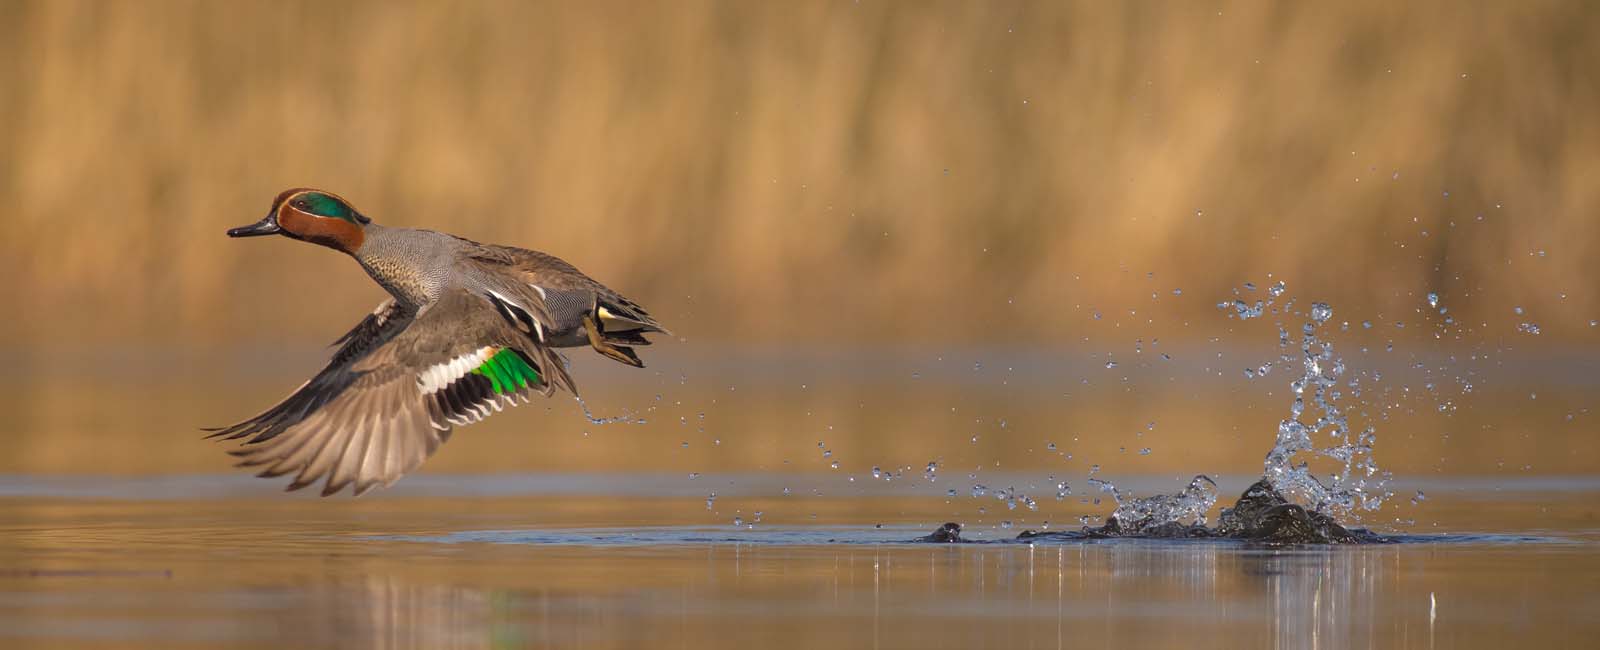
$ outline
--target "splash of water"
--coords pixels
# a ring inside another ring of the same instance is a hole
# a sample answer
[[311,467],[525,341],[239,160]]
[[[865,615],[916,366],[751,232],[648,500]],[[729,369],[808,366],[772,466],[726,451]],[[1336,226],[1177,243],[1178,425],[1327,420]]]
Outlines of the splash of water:
[[[1302,325],[1298,362],[1302,372],[1289,383],[1293,396],[1289,417],[1279,423],[1275,445],[1265,458],[1263,479],[1287,498],[1313,511],[1338,516],[1351,516],[1358,510],[1375,511],[1390,494],[1385,488],[1391,475],[1377,466],[1373,454],[1376,435],[1372,426],[1355,433],[1340,403],[1340,383],[1346,369],[1341,358],[1335,355],[1333,343],[1318,338],[1319,329],[1332,318],[1332,309],[1325,303],[1313,303],[1309,313],[1310,320]],[[1325,481],[1312,472],[1310,460],[1318,457],[1330,459],[1335,465]],[[1319,435],[1332,443],[1320,448],[1315,440]]]
[[580,397],[575,396],[574,399],[579,405],[585,417],[591,424],[598,425],[604,425],[618,423],[630,423],[643,424],[647,422],[642,418],[636,418],[632,412],[624,409],[620,415],[608,417],[598,417],[593,414],[584,400]]
[[1174,523],[1186,525],[1205,525],[1208,521],[1206,515],[1216,503],[1218,492],[1215,482],[1206,475],[1197,475],[1181,493],[1175,495],[1164,494],[1148,497],[1123,499],[1114,487],[1111,492],[1119,504],[1112,516],[1122,525],[1122,529],[1129,533],[1137,533],[1147,528]]
[[[1354,517],[1358,511],[1376,511],[1391,494],[1385,487],[1392,476],[1377,466],[1372,451],[1377,436],[1371,426],[1355,432],[1341,404],[1341,381],[1346,369],[1331,342],[1320,339],[1317,332],[1334,316],[1330,304],[1315,301],[1306,312],[1309,320],[1302,325],[1298,355],[1284,353],[1278,361],[1300,371],[1289,383],[1293,396],[1289,416],[1278,424],[1276,442],[1265,458],[1262,480],[1273,497],[1328,518]],[[1112,516],[1120,534],[1137,534],[1174,525],[1204,528],[1208,511],[1217,503],[1217,488],[1213,479],[1198,474],[1181,493],[1138,497],[1126,494],[1111,482],[1091,477],[1087,484],[1112,497],[1118,505]],[[1226,300],[1217,307],[1242,320],[1260,317],[1286,294],[1286,284],[1280,281],[1268,288],[1269,299],[1252,304]],[[1273,364],[1269,363],[1245,372],[1251,378],[1266,376]],[[1291,346],[1289,332],[1279,324],[1280,346]],[[1320,477],[1313,471],[1312,462],[1327,466],[1333,470]],[[1274,313],[1289,313],[1294,302],[1292,298]],[[1328,441],[1320,447],[1317,439]]]

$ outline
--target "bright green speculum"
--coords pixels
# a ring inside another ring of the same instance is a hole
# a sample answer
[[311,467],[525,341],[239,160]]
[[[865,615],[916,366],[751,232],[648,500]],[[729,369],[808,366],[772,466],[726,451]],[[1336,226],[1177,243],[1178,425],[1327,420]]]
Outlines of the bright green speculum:
[[522,356],[510,348],[503,348],[471,372],[490,378],[496,393],[502,394],[515,391],[539,382],[539,373]]

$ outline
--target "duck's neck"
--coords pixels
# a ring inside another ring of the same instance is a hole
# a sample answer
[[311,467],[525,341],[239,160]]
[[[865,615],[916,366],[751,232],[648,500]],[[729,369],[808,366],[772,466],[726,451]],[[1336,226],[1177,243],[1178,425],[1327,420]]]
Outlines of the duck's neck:
[[441,251],[429,236],[437,233],[399,228],[385,228],[372,223],[366,226],[365,238],[360,247],[350,253],[376,282],[403,304],[418,307],[431,303],[439,294],[448,274],[448,258],[440,255]]

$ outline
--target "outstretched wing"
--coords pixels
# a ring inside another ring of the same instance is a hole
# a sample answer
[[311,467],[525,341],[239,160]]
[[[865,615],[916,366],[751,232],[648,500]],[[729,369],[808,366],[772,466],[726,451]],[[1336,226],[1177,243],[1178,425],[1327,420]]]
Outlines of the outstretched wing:
[[240,439],[249,438],[247,444],[263,443],[274,438],[321,408],[344,391],[359,376],[350,369],[352,365],[405,330],[411,324],[416,311],[391,299],[382,304],[333,344],[339,346],[325,367],[279,403],[254,417],[230,426],[204,430],[211,432],[208,438]]
[[[353,484],[357,496],[377,486],[388,486],[422,463],[448,438],[453,426],[473,423],[536,392],[549,395],[557,388],[573,389],[562,359],[509,319],[494,297],[456,289],[407,320],[395,333],[382,326],[369,349],[344,354],[356,339],[350,338],[330,366],[295,394],[261,416],[213,434],[234,439],[249,437],[234,454],[241,458],[240,466],[260,468],[260,476],[273,477],[297,473],[287,489],[296,490],[324,479],[324,497]],[[319,399],[300,397],[331,371],[338,381],[321,382],[338,390],[318,389]],[[300,415],[290,423],[287,415]]]

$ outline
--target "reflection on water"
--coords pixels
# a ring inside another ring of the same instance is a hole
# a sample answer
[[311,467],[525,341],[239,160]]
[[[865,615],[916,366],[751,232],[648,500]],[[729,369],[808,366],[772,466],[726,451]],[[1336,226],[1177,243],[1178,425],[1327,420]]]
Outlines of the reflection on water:
[[[1460,541],[1355,547],[1268,548],[1235,543],[1127,541],[1024,545],[916,545],[891,542],[923,534],[949,506],[942,499],[806,499],[817,519],[748,528],[675,526],[703,507],[694,499],[555,496],[452,498],[411,496],[339,501],[248,497],[204,500],[13,497],[0,498],[0,646],[249,647],[345,648],[654,647],[1033,647],[1429,647],[1574,646],[1600,631],[1594,608],[1600,559],[1593,490],[1484,497],[1481,493],[1440,488],[1430,502],[1440,517],[1429,533],[1542,530],[1544,538],[1460,537]],[[736,493],[724,497],[748,509],[772,506]]]
[[[1439,411],[1426,387],[1384,415],[1384,466],[1395,469],[1397,495],[1427,488],[1427,501],[1396,499],[1362,523],[1386,534],[1448,535],[1453,542],[1334,548],[1264,548],[1232,543],[1128,541],[987,545],[903,545],[946,521],[962,521],[966,538],[989,541],[1109,513],[1115,500],[1089,488],[1089,475],[1139,495],[1170,493],[1203,470],[1231,497],[1260,476],[1262,455],[1283,415],[1287,389],[1217,370],[1259,365],[1262,354],[1216,346],[1105,363],[1103,354],[967,352],[933,356],[793,353],[662,357],[657,375],[594,373],[587,397],[599,416],[635,408],[648,424],[594,426],[570,401],[499,417],[461,432],[423,471],[383,493],[354,500],[283,496],[276,485],[225,472],[226,458],[192,429],[252,409],[301,379],[301,364],[236,364],[253,372],[230,375],[209,352],[132,355],[109,368],[87,407],[75,359],[24,359],[1,377],[0,473],[0,647],[500,648],[645,647],[1428,647],[1579,646],[1600,634],[1600,560],[1594,473],[1600,443],[1588,423],[1593,376],[1583,358],[1521,374],[1508,362],[1457,411]],[[1403,395],[1415,357],[1389,359],[1378,344],[1361,360]]]

